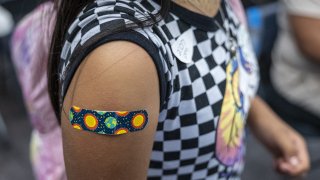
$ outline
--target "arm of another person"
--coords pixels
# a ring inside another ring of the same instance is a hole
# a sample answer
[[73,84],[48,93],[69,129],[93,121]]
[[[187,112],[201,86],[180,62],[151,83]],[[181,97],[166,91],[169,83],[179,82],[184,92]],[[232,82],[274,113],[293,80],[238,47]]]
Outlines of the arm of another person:
[[301,52],[311,61],[320,65],[320,53],[319,49],[320,45],[320,18],[313,18],[305,16],[297,15],[289,15],[289,21],[291,26],[298,46]]
[[253,100],[248,119],[248,124],[253,133],[268,149],[273,155],[275,160],[276,169],[281,172],[293,176],[300,176],[307,172],[309,168],[309,158],[308,153],[305,142],[302,136],[299,134],[282,120],[282,119],[273,112],[271,108],[259,97],[257,97]]
[[[159,83],[156,68],[150,56],[140,47],[136,44],[124,41],[113,41],[101,46],[88,55],[77,71],[68,90],[63,106],[64,112],[62,112],[62,124],[64,151],[67,175],[69,180],[88,179],[118,179],[125,180],[146,179],[151,152],[159,114]],[[108,135],[99,135],[92,132],[75,130],[70,124],[67,113],[73,105],[92,110],[113,111],[123,111],[146,110],[149,116],[149,122],[145,129],[137,132],[114,136]]]

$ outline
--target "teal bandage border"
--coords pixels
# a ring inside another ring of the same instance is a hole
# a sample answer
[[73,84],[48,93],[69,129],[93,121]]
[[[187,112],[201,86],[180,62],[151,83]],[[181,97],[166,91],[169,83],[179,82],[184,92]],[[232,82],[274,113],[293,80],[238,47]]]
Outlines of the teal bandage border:
[[71,124],[75,129],[87,131],[94,132],[98,134],[112,135],[116,135],[125,134],[131,132],[139,131],[145,128],[148,123],[148,114],[146,110],[130,111],[101,111],[84,109],[74,106],[70,110],[69,115],[69,119]]

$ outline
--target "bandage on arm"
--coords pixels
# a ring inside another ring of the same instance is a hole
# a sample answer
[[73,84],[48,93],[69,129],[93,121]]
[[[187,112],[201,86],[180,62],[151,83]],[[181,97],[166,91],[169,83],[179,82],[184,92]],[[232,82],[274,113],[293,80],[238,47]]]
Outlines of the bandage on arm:
[[[132,43],[123,41],[113,41],[99,47],[89,54],[79,67],[71,82],[64,101],[62,116],[62,125],[65,161],[68,179],[146,179],[147,172],[159,113],[159,83],[156,69],[150,56],[140,47]],[[69,111],[74,104],[84,109],[92,111],[99,110],[108,112],[124,110],[130,112],[136,112],[143,109],[148,115],[148,124],[142,129],[133,133],[122,134],[114,136],[106,135],[88,131],[80,131],[74,128],[69,120]]]
[[73,106],[70,110],[69,115],[69,119],[71,124],[75,129],[88,131],[103,135],[117,135],[126,134],[132,132],[141,131],[145,128],[148,123],[148,114],[146,110],[130,111],[105,111],[84,109],[77,106]]

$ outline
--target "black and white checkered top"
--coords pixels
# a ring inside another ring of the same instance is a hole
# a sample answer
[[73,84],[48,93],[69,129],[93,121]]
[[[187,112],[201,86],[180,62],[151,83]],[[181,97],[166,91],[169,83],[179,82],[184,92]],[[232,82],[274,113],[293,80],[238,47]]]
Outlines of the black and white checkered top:
[[161,110],[158,123],[148,174],[148,179],[239,179],[243,166],[244,144],[244,128],[251,100],[255,97],[259,79],[256,59],[253,53],[246,28],[237,18],[227,0],[222,0],[220,9],[217,15],[213,18],[201,15],[193,12],[173,3],[167,16],[157,23],[151,26],[125,30],[136,24],[141,25],[141,21],[149,18],[155,19],[160,7],[156,0],[97,0],[93,3],[88,5],[79,15],[68,30],[61,55],[60,70],[60,89],[61,93],[60,102],[62,103],[71,80],[81,61],[94,49],[102,44],[117,40],[124,40],[136,43],[149,53],[157,69],[160,85]]

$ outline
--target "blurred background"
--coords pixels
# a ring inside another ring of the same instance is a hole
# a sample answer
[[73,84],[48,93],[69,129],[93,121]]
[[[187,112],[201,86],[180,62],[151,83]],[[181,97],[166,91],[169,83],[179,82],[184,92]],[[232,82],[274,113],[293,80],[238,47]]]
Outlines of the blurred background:
[[20,87],[17,81],[16,74],[11,61],[9,45],[11,34],[16,23],[25,15],[33,9],[39,2],[38,0],[21,0],[17,1],[5,0],[0,0],[0,180],[19,180],[24,179],[28,180],[34,179],[29,157],[29,150],[31,127],[22,97]]
[[[40,2],[40,0],[0,0],[0,180],[30,180],[35,179],[30,161],[30,152],[29,148],[31,132],[31,126],[28,114],[27,114],[20,87],[11,58],[10,51],[10,40],[14,27],[22,18],[25,15],[35,8]],[[280,11],[279,4],[276,0],[248,0],[243,2],[246,9],[251,36],[255,51],[259,59],[261,71],[261,87],[259,92],[262,97],[268,98],[270,86],[272,87],[270,77],[270,69],[272,60],[271,52],[278,34],[277,13]],[[248,132],[247,153],[247,162],[243,176],[243,180],[265,180],[290,179],[290,178],[278,175],[274,170],[271,156]],[[320,153],[318,157],[312,157],[312,175],[307,178],[316,180],[320,178]],[[316,152],[320,152],[320,144],[319,137],[316,133],[311,136],[307,135],[305,136],[308,142],[310,142],[309,147],[310,151]]]

